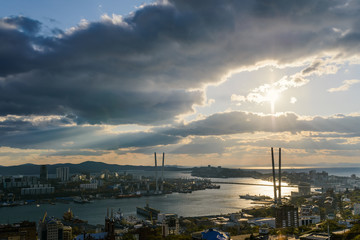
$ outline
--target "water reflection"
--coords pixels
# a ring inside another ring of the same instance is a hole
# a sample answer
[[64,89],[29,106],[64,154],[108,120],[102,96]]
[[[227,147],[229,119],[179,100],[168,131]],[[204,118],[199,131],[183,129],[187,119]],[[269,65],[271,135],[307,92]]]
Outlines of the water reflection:
[[[272,183],[258,179],[246,178],[230,178],[226,179],[212,179],[218,181],[250,183],[255,184],[265,184],[269,186],[226,184],[221,184],[221,189],[208,189],[194,192],[190,194],[180,193],[176,193],[160,196],[143,197],[134,199],[113,199],[97,200],[93,203],[84,205],[71,203],[67,204],[61,203],[56,203],[56,205],[42,204],[39,208],[34,205],[9,208],[0,208],[0,223],[15,222],[24,220],[39,221],[45,212],[50,216],[61,218],[64,212],[71,208],[76,216],[82,219],[86,220],[91,224],[103,224],[107,208],[122,209],[124,215],[136,215],[136,206],[143,206],[147,203],[165,213],[175,213],[181,216],[201,216],[222,214],[236,212],[244,208],[254,206],[252,200],[240,199],[238,195],[243,195],[247,194],[254,195],[265,195],[273,197],[273,190]],[[290,195],[292,191],[297,191],[297,188],[289,187],[284,187],[282,190],[282,196]],[[189,173],[182,175],[190,177]]]

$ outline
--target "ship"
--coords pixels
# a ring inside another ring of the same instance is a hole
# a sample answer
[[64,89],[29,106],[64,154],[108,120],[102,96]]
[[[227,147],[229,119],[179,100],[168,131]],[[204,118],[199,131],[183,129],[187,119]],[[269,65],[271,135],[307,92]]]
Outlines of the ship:
[[126,198],[137,198],[143,196],[139,193],[140,194],[134,193],[130,194],[120,194],[116,196],[117,199]]
[[74,197],[73,200],[74,203],[78,203],[82,204],[86,203],[90,203],[94,202],[86,198],[82,197]]
[[271,199],[271,197],[264,195],[251,195],[248,194],[244,195],[239,195],[240,198],[243,199],[258,201],[267,200]]
[[160,212],[161,211],[150,207],[149,206],[147,203],[146,206],[142,208],[143,207],[136,207],[137,213],[139,215],[146,217],[150,219],[156,219],[158,215]]

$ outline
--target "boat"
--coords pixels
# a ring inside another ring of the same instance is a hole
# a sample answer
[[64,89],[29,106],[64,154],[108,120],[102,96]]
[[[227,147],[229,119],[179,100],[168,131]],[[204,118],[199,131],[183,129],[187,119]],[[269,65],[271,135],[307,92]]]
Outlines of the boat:
[[258,201],[268,200],[272,198],[271,197],[264,195],[251,195],[248,194],[244,195],[239,195],[240,198],[243,199]]
[[177,192],[182,193],[192,193],[192,190],[190,189],[181,189]]
[[87,203],[91,203],[93,202],[88,199],[83,197],[74,197],[73,199],[74,203],[84,204]]
[[160,212],[161,211],[150,207],[149,206],[147,203],[146,206],[142,208],[143,207],[136,207],[137,213],[139,215],[147,217],[147,218],[156,219],[158,215]]
[[117,212],[114,213],[114,220],[120,222],[124,217],[124,216],[120,208],[119,208]]
[[117,199],[126,198],[136,198],[141,197],[141,194],[120,194],[116,196]]

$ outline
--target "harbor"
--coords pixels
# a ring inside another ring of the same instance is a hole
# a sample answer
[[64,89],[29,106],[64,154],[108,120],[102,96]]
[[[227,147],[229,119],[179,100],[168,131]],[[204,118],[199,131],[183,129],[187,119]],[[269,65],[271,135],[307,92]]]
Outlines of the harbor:
[[[174,213],[180,216],[189,217],[216,215],[236,212],[244,208],[253,207],[257,205],[252,204],[252,200],[240,199],[238,195],[247,194],[256,195],[260,193],[271,196],[272,192],[272,186],[237,185],[229,184],[219,184],[221,189],[209,189],[194,191],[190,194],[182,193],[177,193],[149,196],[144,196],[139,198],[101,199],[94,199],[93,203],[85,204],[78,204],[71,201],[63,202],[56,202],[55,205],[47,203],[41,203],[39,207],[34,204],[20,206],[9,208],[0,208],[0,223],[17,222],[24,220],[35,221],[39,221],[43,216],[46,211],[49,216],[61,217],[70,207],[78,218],[85,220],[94,225],[103,223],[107,208],[121,209],[124,216],[136,216],[136,207],[145,206],[147,202],[151,207],[159,210],[163,213]],[[239,181],[253,183],[269,183],[260,179],[246,178],[242,179],[226,179],[229,181]],[[290,195],[291,191],[296,191],[298,188],[287,188],[283,190],[283,195]]]

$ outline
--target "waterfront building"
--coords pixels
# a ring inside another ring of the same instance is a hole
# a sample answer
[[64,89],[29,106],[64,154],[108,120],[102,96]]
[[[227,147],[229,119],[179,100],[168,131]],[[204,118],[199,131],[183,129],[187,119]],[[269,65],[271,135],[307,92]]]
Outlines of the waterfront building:
[[137,213],[139,215],[145,216],[146,217],[150,219],[150,220],[155,219],[157,219],[160,212],[159,210],[149,207],[149,204],[145,204],[147,205],[143,208],[141,207],[136,207]]
[[58,167],[60,168],[56,168],[56,177],[62,181],[60,182],[65,182],[69,181],[69,167]]
[[37,223],[33,222],[23,221],[25,222],[11,224],[1,225],[0,226],[0,239],[7,239],[32,240],[37,239],[36,224]]
[[296,192],[292,191],[291,193],[291,197],[307,196],[311,195],[311,187],[309,183],[301,182],[300,184],[299,182],[298,188],[298,192]]
[[298,186],[298,191],[300,196],[307,196],[311,194],[311,190],[310,185],[309,183],[302,182],[304,183],[300,183]]
[[48,180],[48,172],[47,165],[41,165],[40,168],[40,181],[45,182]]
[[40,195],[49,194],[53,194],[55,190],[56,189],[49,184],[36,184],[34,185],[33,185],[28,188],[22,188],[21,191],[21,195]]
[[26,176],[19,175],[15,176],[4,176],[0,178],[0,182],[1,182],[4,189],[15,188],[27,187],[34,184],[38,184],[39,182],[37,177],[31,176]]
[[298,213],[298,208],[292,205],[280,205],[275,208],[275,216],[276,228],[296,227],[298,227],[298,218],[299,220]]
[[84,184],[80,184],[80,189],[97,189],[98,185],[97,183],[88,183]]

